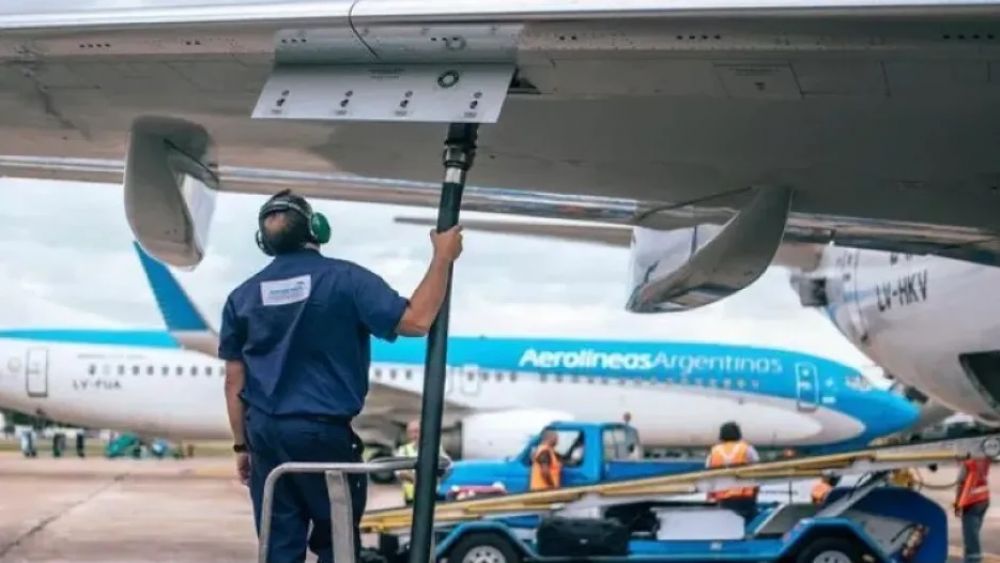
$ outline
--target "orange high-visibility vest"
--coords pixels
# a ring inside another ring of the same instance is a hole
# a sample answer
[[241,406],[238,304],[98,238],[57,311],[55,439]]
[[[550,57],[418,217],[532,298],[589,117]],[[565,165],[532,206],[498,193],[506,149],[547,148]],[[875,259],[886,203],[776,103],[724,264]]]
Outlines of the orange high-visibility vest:
[[[534,491],[561,487],[561,477],[562,463],[553,447],[543,444],[538,447],[532,457],[531,473],[530,480],[530,490]],[[543,467],[540,461],[540,457],[545,452],[549,452],[549,464],[547,469]],[[543,478],[543,472],[547,472],[553,485],[551,488]]]
[[[708,467],[713,468],[730,467],[748,464],[748,457],[749,445],[744,441],[736,441],[734,442],[726,442],[713,446],[710,453]],[[711,492],[708,496],[709,501],[716,501],[728,499],[747,498],[753,498],[756,494],[756,487],[737,487]]]
[[831,485],[821,479],[813,486],[811,493],[811,499],[814,504],[821,504],[833,489]]
[[988,475],[990,467],[990,460],[987,458],[976,458],[963,461],[963,466],[965,471],[965,475],[957,502],[958,507],[963,508],[984,502],[989,500],[990,494],[988,480]]

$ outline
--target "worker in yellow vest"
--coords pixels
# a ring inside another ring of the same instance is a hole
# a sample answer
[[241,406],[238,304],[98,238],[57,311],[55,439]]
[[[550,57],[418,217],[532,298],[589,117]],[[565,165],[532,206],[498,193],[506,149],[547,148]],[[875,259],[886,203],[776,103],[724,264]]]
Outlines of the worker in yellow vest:
[[[740,427],[734,422],[727,422],[721,426],[719,437],[720,443],[712,447],[706,462],[706,467],[711,469],[737,466],[755,463],[759,462],[759,456],[756,450],[750,444],[743,440]],[[720,490],[709,493],[708,500],[717,502],[720,507],[734,511],[748,521],[756,514],[757,487],[735,487],[735,488]]]
[[990,496],[988,477],[991,461],[988,457],[967,458],[962,463],[956,493],[956,498],[954,506],[955,515],[961,518],[964,549],[964,563],[979,563],[983,560],[980,538],[980,534],[983,524],[985,514],[989,506]]
[[912,489],[916,489],[918,483],[916,475],[914,470],[910,468],[902,468],[891,471],[887,479],[888,484],[893,486]]
[[[407,424],[406,431],[408,441],[397,448],[396,453],[397,457],[416,458],[418,455],[418,447],[420,436],[420,424],[419,420],[412,420]],[[411,470],[396,471],[397,478],[401,482],[403,498],[406,505],[409,506],[413,504],[415,493],[415,471]],[[438,453],[440,457],[445,460],[450,459],[443,449]]]
[[532,455],[530,486],[530,491],[550,490],[560,488],[561,482],[562,462],[555,448],[558,443],[558,434],[553,430],[546,430],[542,435],[540,442]]

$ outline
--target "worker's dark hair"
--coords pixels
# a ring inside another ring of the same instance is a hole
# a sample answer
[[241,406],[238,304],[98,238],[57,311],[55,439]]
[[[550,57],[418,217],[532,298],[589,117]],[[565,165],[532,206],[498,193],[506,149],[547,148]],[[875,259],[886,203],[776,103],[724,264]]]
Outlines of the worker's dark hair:
[[[260,233],[265,245],[270,249],[273,254],[283,254],[300,250],[310,239],[308,220],[302,214],[291,210],[281,210],[264,214],[260,219]],[[281,220],[273,221],[267,220],[276,216]]]
[[741,429],[737,423],[731,421],[723,424],[720,429],[719,436],[719,441],[738,441],[742,439]]

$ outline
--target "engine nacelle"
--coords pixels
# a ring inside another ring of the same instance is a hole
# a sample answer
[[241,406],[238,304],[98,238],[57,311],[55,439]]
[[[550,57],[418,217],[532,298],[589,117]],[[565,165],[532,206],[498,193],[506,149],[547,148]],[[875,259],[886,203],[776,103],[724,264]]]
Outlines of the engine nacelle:
[[565,412],[540,409],[523,409],[474,414],[463,418],[457,430],[446,436],[445,450],[463,459],[493,459],[516,455],[532,436],[536,435],[546,426],[556,421],[574,420],[572,416]]
[[131,127],[124,181],[124,192],[126,216],[136,239],[149,254],[166,263],[180,267],[194,267],[202,260],[214,207],[214,198],[219,185],[212,140],[207,131],[199,125],[181,119],[153,116],[136,118]]
[[633,312],[651,312],[685,310],[709,304],[743,289],[756,280],[770,265],[781,243],[791,203],[791,190],[786,188],[759,189],[751,201],[723,225],[704,225],[664,231],[645,227],[637,227],[633,230],[631,293],[626,307]]

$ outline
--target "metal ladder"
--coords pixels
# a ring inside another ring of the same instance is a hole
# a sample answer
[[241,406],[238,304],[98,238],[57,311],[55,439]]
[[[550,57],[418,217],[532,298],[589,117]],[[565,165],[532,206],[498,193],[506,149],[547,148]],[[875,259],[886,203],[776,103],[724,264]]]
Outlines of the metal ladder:
[[[350,487],[347,476],[353,474],[370,474],[379,472],[413,470],[417,462],[417,458],[392,457],[369,462],[354,463],[320,462],[288,462],[280,465],[270,472],[265,482],[262,500],[258,556],[258,563],[267,563],[274,498],[274,489],[279,479],[288,474],[322,473],[325,477],[331,513],[331,530],[333,542],[334,562],[339,563],[356,563],[354,537],[354,519]],[[446,470],[450,462],[447,458],[440,458],[438,466],[440,471]]]

